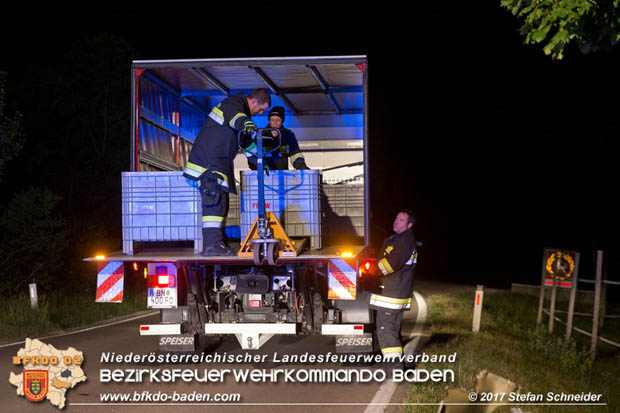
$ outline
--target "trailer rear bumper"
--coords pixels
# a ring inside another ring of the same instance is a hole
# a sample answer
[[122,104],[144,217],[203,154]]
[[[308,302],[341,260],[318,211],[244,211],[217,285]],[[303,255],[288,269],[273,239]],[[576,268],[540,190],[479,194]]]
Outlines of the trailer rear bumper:
[[[297,334],[297,323],[206,323],[204,326],[204,334],[209,335],[218,335],[231,334],[235,335],[243,350],[257,350],[271,338],[277,334],[293,335]],[[364,330],[364,324],[323,324],[321,328],[321,335],[341,337],[362,336],[369,335]],[[140,325],[140,335],[145,336],[157,335],[162,336],[182,335],[182,325],[177,323],[164,323],[158,324]]]
[[364,324],[322,324],[321,334],[324,335],[336,336],[347,335],[364,335]]
[[[205,326],[205,334],[217,335],[223,334],[296,334],[296,324],[292,323],[207,323]],[[322,324],[321,335],[364,335],[364,324]],[[177,335],[181,334],[181,324],[171,323],[163,324],[140,325],[140,335]]]
[[176,324],[170,323],[168,324],[164,324],[142,325],[140,327],[140,335],[181,335],[181,324]]

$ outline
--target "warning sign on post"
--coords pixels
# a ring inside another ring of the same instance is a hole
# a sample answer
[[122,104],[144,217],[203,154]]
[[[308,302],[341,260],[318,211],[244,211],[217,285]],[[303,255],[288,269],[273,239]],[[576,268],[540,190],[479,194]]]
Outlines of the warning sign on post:
[[553,286],[554,278],[556,281],[556,285],[560,287],[571,288],[573,284],[574,276],[576,272],[577,252],[571,251],[566,251],[550,249],[545,249],[544,257],[545,275],[545,286]]

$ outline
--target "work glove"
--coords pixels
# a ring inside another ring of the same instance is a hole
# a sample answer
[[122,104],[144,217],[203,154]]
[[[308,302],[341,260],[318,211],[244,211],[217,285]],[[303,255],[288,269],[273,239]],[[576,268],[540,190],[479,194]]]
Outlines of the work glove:
[[243,126],[244,133],[245,132],[249,134],[253,134],[258,129],[256,125],[251,119],[248,119],[244,121]]
[[[248,163],[250,167],[251,170],[258,170],[257,161],[257,160],[256,156],[252,156],[248,158]],[[269,175],[269,168],[267,164],[263,162],[263,171],[267,174],[265,175]]]
[[247,158],[248,162],[248,166],[249,166],[251,170],[257,170],[257,160],[256,156],[251,156]]
[[191,187],[198,189],[199,187],[199,182],[195,180],[193,180],[189,178],[185,178],[188,185]]
[[293,162],[293,166],[295,169],[302,170],[307,170],[311,169],[306,165],[304,158],[298,158]]

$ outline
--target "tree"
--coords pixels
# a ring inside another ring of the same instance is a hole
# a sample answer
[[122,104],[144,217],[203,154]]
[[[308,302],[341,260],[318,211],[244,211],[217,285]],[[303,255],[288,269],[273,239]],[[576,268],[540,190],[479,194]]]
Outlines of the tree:
[[15,195],[8,204],[0,217],[0,258],[0,295],[7,295],[14,294],[28,282],[34,278],[43,289],[47,289],[61,281],[58,277],[64,263],[64,251],[67,246],[67,233],[65,220],[55,211],[61,199],[58,195],[47,189],[30,187]]
[[0,183],[2,180],[2,173],[6,163],[16,156],[22,147],[24,139],[21,127],[22,116],[19,112],[15,112],[12,116],[5,115],[5,84],[6,72],[0,72]]
[[525,44],[544,44],[543,51],[546,55],[550,55],[552,59],[561,60],[564,56],[565,47],[572,43],[576,45],[584,54],[595,51],[608,51],[620,41],[620,0],[501,0],[501,6],[509,10],[514,15],[525,20],[520,29],[520,33],[525,36]]
[[130,101],[131,92],[130,83],[131,63],[135,55],[133,47],[123,39],[112,35],[102,34],[84,38],[68,46],[67,51],[45,62],[28,74],[28,87],[20,92],[20,96],[29,106],[27,117],[28,136],[37,137],[29,142],[28,153],[23,156],[30,165],[46,165],[42,168],[27,168],[22,179],[26,182],[41,182],[62,196],[61,210],[66,217],[71,238],[68,262],[80,262],[85,255],[93,253],[93,243],[104,250],[120,241],[120,173],[129,169]]

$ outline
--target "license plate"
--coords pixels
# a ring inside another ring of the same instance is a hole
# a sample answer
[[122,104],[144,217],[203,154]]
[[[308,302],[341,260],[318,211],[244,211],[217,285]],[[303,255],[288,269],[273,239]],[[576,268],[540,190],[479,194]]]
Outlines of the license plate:
[[177,293],[176,288],[148,288],[148,292],[147,305],[148,308],[177,308]]
[[365,333],[362,335],[335,336],[336,351],[339,353],[344,352],[373,352],[373,338],[372,333]]

